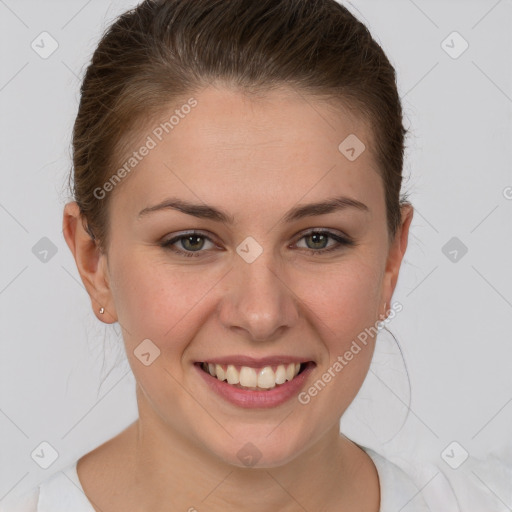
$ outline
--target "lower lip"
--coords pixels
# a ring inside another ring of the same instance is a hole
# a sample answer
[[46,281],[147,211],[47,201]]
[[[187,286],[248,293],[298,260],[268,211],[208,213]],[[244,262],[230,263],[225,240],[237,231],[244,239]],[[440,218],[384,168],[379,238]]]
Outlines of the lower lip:
[[200,363],[196,363],[194,366],[211,390],[212,390],[231,403],[242,408],[269,408],[278,406],[297,396],[313,368],[314,364],[308,363],[305,369],[292,380],[267,391],[244,390],[235,387],[210,375],[200,367]]

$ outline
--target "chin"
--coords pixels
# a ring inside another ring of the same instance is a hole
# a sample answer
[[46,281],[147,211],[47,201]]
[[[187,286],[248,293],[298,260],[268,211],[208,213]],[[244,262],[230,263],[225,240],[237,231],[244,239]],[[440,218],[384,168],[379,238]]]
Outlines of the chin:
[[295,459],[305,447],[305,442],[297,439],[293,439],[289,432],[281,432],[280,436],[268,435],[270,429],[265,429],[265,432],[259,435],[246,435],[234,436],[221,450],[218,444],[210,450],[220,459],[227,464],[241,468],[250,468],[254,469],[273,468],[283,466]]

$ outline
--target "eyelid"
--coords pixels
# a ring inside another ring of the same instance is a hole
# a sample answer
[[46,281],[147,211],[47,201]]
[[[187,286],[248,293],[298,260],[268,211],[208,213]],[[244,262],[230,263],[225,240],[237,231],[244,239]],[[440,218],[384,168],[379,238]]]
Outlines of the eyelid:
[[[295,241],[286,247],[296,246],[297,242],[306,237],[315,234],[324,234],[335,243],[329,248],[325,248],[316,250],[305,248],[298,248],[299,250],[304,251],[313,256],[320,256],[332,252],[336,252],[346,248],[358,245],[351,237],[340,231],[332,228],[308,228],[296,234]],[[219,249],[219,247],[212,236],[205,231],[192,229],[177,233],[167,240],[160,241],[160,246],[165,249],[173,252],[179,256],[189,257],[199,257],[208,255],[209,250],[188,251],[178,248],[173,248],[174,245],[188,236],[196,235],[204,239],[209,241]]]
[[[163,244],[167,244],[178,241],[183,237],[194,235],[201,236],[209,240],[213,243],[215,243],[215,237],[207,231],[191,229],[173,234],[173,236],[168,239],[163,238],[160,243]],[[295,237],[293,244],[305,236],[316,233],[324,233],[336,235],[348,241],[352,238],[340,231],[332,228],[318,227],[308,228],[299,232]]]
[[317,233],[324,233],[337,236],[349,242],[352,239],[348,235],[341,231],[333,228],[321,227],[314,227],[312,228],[308,228],[298,233],[295,238],[295,242],[299,240],[303,237],[309,235]]
[[201,237],[209,241],[218,246],[218,244],[214,235],[206,231],[191,229],[192,230],[187,230],[173,234],[171,237],[167,238],[163,237],[159,243],[162,245],[171,245],[175,243],[188,236],[196,235]]

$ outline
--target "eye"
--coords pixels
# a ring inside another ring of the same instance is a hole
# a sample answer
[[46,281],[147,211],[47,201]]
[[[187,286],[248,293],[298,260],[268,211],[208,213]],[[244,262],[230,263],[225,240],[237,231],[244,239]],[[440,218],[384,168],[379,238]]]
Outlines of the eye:
[[[307,249],[314,254],[322,254],[333,251],[339,250],[344,246],[354,246],[355,242],[347,237],[343,237],[330,231],[324,230],[313,230],[303,235],[298,241],[305,240],[306,242],[306,249]],[[329,239],[335,242],[328,246]],[[307,242],[311,240],[311,244]]]
[[[192,231],[187,233],[183,233],[168,240],[164,241],[159,245],[165,249],[170,250],[175,253],[187,257],[199,257],[207,250],[217,247],[209,237],[199,232]],[[354,246],[355,242],[349,238],[342,236],[330,231],[317,229],[304,234],[297,241],[306,240],[306,247],[298,247],[307,251],[315,255],[322,254],[342,249],[345,246]],[[329,239],[333,242],[329,245]],[[212,245],[207,246],[208,243]]]
[[[162,247],[170,250],[178,254],[188,257],[196,257],[201,255],[202,250],[205,246],[205,241],[208,241],[211,245],[209,249],[215,247],[215,245],[210,238],[205,235],[198,232],[189,232],[172,238],[160,244]],[[182,248],[174,247],[177,243]]]

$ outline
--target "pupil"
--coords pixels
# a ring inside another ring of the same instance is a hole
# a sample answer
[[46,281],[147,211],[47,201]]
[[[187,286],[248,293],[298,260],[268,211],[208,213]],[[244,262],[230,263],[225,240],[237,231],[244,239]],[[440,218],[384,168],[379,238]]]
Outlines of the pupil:
[[[309,236],[313,239],[313,242],[315,245],[319,243],[321,244],[321,248],[325,247],[325,244],[322,245],[322,242],[324,242],[328,239],[327,238],[325,235],[319,234],[313,234]],[[317,248],[319,247],[314,247]]]
[[[196,244],[202,240],[202,237],[197,235],[192,235],[182,240],[185,244],[190,243],[192,247],[188,247],[188,249],[201,248],[203,244],[199,243],[199,245],[194,245]],[[187,248],[186,245],[185,248]]]

